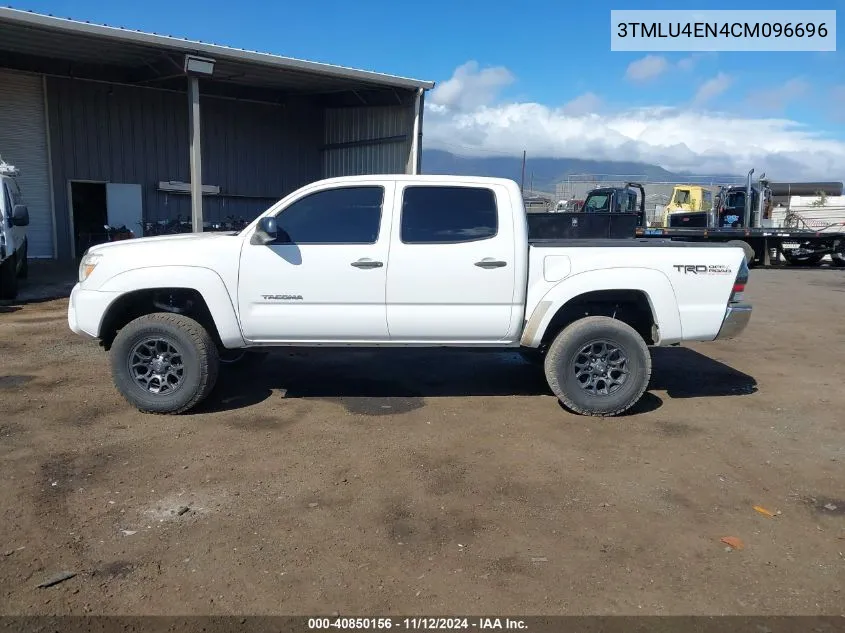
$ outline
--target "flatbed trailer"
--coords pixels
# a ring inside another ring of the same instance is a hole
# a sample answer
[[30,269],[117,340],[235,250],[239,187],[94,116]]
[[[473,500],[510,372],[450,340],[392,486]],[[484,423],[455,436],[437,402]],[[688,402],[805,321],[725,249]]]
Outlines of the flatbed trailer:
[[667,239],[680,241],[711,242],[732,242],[745,249],[749,265],[759,263],[769,267],[773,262],[780,263],[784,260],[791,265],[813,266],[820,264],[825,255],[830,255],[834,266],[845,267],[845,225],[841,230],[833,231],[823,230],[817,231],[794,229],[784,227],[774,228],[708,228],[656,227],[652,228],[636,227],[635,232],[636,237]]

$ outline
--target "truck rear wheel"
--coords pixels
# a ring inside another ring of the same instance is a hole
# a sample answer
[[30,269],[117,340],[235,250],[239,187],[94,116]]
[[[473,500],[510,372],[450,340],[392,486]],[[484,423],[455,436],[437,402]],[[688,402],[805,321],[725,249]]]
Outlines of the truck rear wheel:
[[114,340],[111,350],[111,368],[115,385],[126,400],[143,413],[176,414],[189,410],[208,396],[217,381],[219,365],[218,350],[212,338],[202,325],[187,316],[169,313],[153,313],[135,319],[120,330]]
[[550,346],[544,362],[545,373],[549,386],[565,407],[577,414],[595,416],[614,416],[623,413],[638,402],[647,388],[651,374],[651,357],[645,341],[632,327],[618,320],[602,316],[581,318],[562,330]]

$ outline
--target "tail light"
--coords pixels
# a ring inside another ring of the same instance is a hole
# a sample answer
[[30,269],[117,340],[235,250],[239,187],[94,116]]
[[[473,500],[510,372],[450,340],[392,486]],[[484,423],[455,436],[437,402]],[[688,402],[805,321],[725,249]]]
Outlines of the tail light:
[[734,282],[730,300],[731,303],[740,303],[743,299],[744,291],[748,281],[749,275],[749,270],[745,258],[743,258],[741,265]]

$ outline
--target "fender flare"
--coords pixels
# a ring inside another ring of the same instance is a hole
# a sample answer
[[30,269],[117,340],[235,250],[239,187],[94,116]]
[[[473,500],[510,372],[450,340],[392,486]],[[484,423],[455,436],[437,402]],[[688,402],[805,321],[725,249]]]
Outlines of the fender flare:
[[[157,266],[135,269],[120,273],[110,278],[99,287],[98,291],[115,293],[112,303],[128,292],[166,287],[195,290],[203,297],[216,327],[222,343],[227,348],[242,347],[246,344],[242,334],[235,306],[222,278],[214,270],[203,267],[177,265],[173,266]],[[169,278],[176,283],[162,283]]]
[[664,345],[681,341],[683,337],[680,314],[674,289],[668,277],[660,271],[652,269],[627,267],[587,271],[566,277],[550,289],[540,300],[526,323],[521,340],[521,346],[539,348],[543,337],[553,318],[563,306],[579,296],[591,292],[606,290],[640,291],[646,296],[660,334],[659,344]]

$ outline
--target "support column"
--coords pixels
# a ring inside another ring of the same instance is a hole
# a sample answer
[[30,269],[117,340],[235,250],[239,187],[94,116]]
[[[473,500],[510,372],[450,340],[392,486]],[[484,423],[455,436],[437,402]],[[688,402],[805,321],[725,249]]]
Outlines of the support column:
[[188,89],[190,136],[190,173],[191,195],[191,208],[192,228],[193,232],[203,232],[202,183],[201,146],[199,92],[198,78],[194,76],[188,76]]
[[421,150],[421,126],[423,99],[423,89],[418,89],[415,98],[413,128],[408,160],[406,168],[406,174],[415,175],[419,173],[419,166]]

